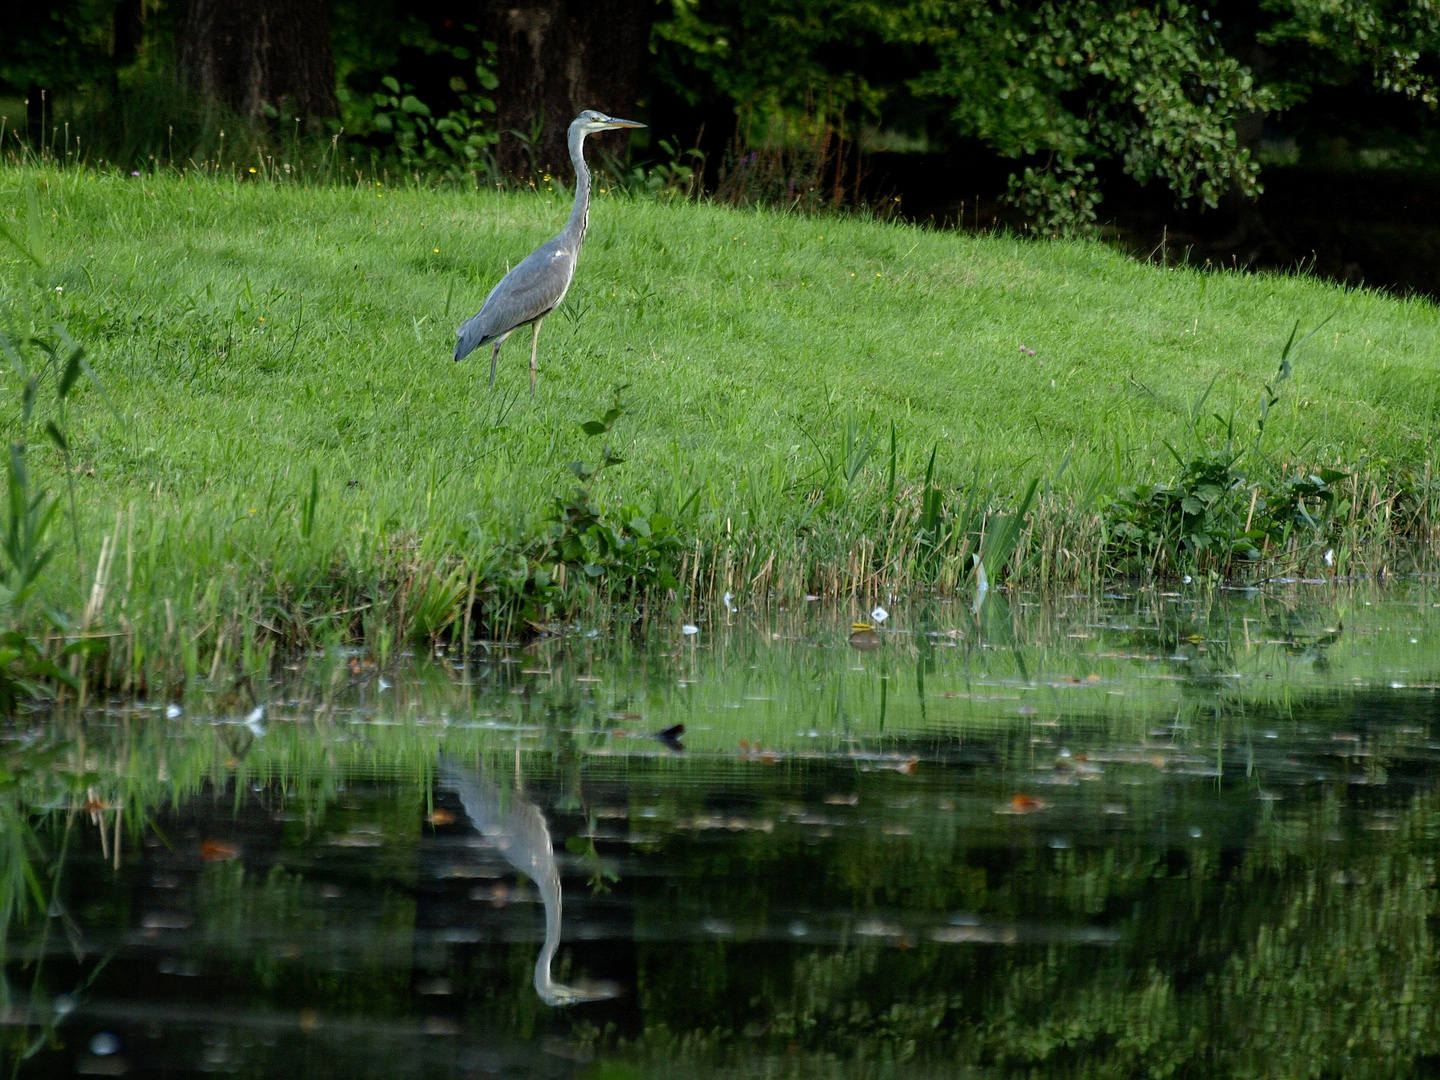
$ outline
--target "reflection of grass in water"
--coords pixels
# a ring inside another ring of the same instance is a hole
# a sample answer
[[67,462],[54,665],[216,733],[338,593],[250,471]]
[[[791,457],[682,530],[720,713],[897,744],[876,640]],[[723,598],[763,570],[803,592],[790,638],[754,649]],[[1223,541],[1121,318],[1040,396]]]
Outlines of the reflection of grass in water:
[[[297,674],[259,739],[240,722],[214,727],[199,700],[179,723],[139,714],[83,727],[85,777],[54,770],[23,779],[27,810],[93,787],[97,806],[125,805],[124,844],[133,852],[146,812],[186,798],[208,781],[246,801],[258,780],[269,811],[288,811],[287,852],[373,826],[385,842],[377,857],[403,859],[416,844],[438,747],[509,776],[520,726],[528,779],[574,794],[573,773],[595,786],[630,779],[630,820],[654,856],[698,875],[698,888],[637,898],[637,926],[654,928],[662,941],[637,947],[643,1032],[618,1054],[645,1075],[681,1068],[703,1076],[737,1044],[713,1027],[719,1017],[739,1034],[763,1001],[742,1055],[815,1062],[830,1053],[847,1062],[906,1057],[948,1066],[1000,1060],[1052,1075],[1132,1076],[1174,1065],[1182,1074],[1223,1062],[1225,1074],[1299,1075],[1309,1062],[1337,1062],[1352,1038],[1370,1058],[1432,1051],[1436,1038],[1427,823],[1437,810],[1425,782],[1369,832],[1344,782],[1286,787],[1278,804],[1253,797],[1271,778],[1183,781],[1143,764],[1110,767],[1109,791],[1125,790],[1127,831],[1054,852],[1042,842],[1055,829],[1084,831],[1106,784],[1055,789],[1052,816],[997,816],[992,808],[1036,776],[1032,734],[1142,744],[1152,728],[1179,718],[1191,727],[1180,739],[1202,758],[1219,735],[1238,748],[1249,726],[1307,723],[1321,743],[1354,727],[1352,681],[1427,680],[1429,595],[1419,586],[1398,602],[1365,607],[1366,591],[1315,608],[1260,602],[1134,608],[1108,619],[1147,630],[1105,630],[1089,605],[1066,613],[995,605],[982,629],[961,604],[892,613],[891,626],[965,630],[961,639],[890,635],[880,652],[859,654],[843,644],[849,620],[800,614],[762,634],[707,627],[696,646],[666,642],[587,654],[573,642],[537,646],[494,683],[459,684],[456,673],[426,663],[382,693],[368,672],[340,692],[323,664]],[[293,870],[254,879],[223,858],[203,871],[198,929],[217,957],[244,950],[259,925],[310,926],[309,883]],[[400,905],[374,914],[354,971],[312,983],[307,1002],[362,1016],[406,1010],[410,913]],[[746,946],[746,938],[791,913],[756,902],[785,881],[837,905],[846,918],[900,927],[799,950]],[[806,764],[792,756],[818,743],[845,764],[847,728],[868,750],[930,750],[962,739],[997,752],[952,811],[956,772],[922,763],[913,775]],[[1116,928],[1119,945],[1083,949],[940,945],[926,933],[958,910],[1003,927],[1027,919]],[[786,822],[809,774],[861,796],[857,807],[811,795],[822,814],[859,821],[812,848]],[[684,720],[690,756],[635,760],[587,757],[586,748],[659,749],[610,734],[617,725],[641,732]],[[535,1002],[486,989],[465,1012],[465,1023],[535,1024]],[[1409,735],[1397,723],[1360,731],[1378,769],[1428,739],[1423,722]],[[665,941],[664,930],[715,911],[731,921],[730,933],[701,945]],[[290,988],[302,973],[282,956],[246,960],[267,987]],[[711,786],[746,792],[750,803],[716,821]],[[533,944],[513,951],[505,985],[527,987]],[[777,749],[773,767],[733,752],[740,737]],[[356,782],[376,774],[399,780],[399,792],[368,793]],[[1016,700],[945,697],[944,693],[1003,693],[1036,683]],[[1338,641],[1317,646],[1340,607],[1346,620]],[[53,723],[81,762],[75,721]],[[1207,826],[1204,839],[1186,839],[1187,814]],[[93,847],[95,826],[81,813],[75,826]],[[882,675],[888,685],[883,733],[877,713]],[[1274,1030],[1294,1034],[1281,1050],[1270,1046]],[[1356,1002],[1361,1026],[1334,1002]],[[407,880],[400,862],[381,878]],[[726,837],[724,859],[707,837]]]
[[[963,604],[941,604],[895,612],[880,651],[862,653],[847,646],[848,622],[799,611],[757,628],[739,616],[692,637],[583,645],[560,639],[492,652],[466,675],[450,663],[417,658],[382,682],[376,672],[341,654],[304,665],[268,690],[262,685],[191,698],[185,718],[166,722],[159,708],[126,708],[117,727],[53,718],[49,728],[69,743],[56,770],[33,772],[15,782],[33,806],[65,801],[77,783],[108,806],[124,805],[127,828],[141,830],[144,812],[212,784],[278,783],[306,822],[322,817],[348,776],[376,775],[424,786],[433,774],[437,753],[502,758],[515,749],[596,767],[638,754],[683,763],[650,735],[682,722],[687,756],[715,767],[746,769],[764,760],[869,757],[875,768],[940,754],[957,739],[999,734],[1020,748],[1032,735],[1146,741],[1154,728],[1182,721],[1197,747],[1221,729],[1233,740],[1262,712],[1271,724],[1317,702],[1345,699],[1355,683],[1430,683],[1440,674],[1426,669],[1429,610],[1418,587],[1411,600],[1367,606],[1362,591],[1311,608],[1302,602],[1243,601],[1202,594],[1195,604],[1153,598],[1099,609],[1082,600],[1066,601],[1069,610],[995,600],[976,619]],[[253,693],[268,699],[265,723],[246,725]]]

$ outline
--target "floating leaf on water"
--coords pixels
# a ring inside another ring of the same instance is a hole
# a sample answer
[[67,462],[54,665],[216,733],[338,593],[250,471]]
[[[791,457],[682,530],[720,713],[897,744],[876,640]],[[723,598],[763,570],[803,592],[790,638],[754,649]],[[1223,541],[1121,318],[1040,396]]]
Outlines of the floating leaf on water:
[[862,936],[877,937],[899,937],[903,931],[899,926],[876,919],[861,921],[855,927],[855,933]]
[[263,723],[265,712],[265,706],[256,706],[247,716],[244,723],[255,737],[265,737],[266,729]]
[[236,858],[239,854],[239,849],[235,846],[218,840],[208,839],[202,842],[200,849],[200,857],[206,862],[224,861]]
[[856,622],[852,624],[852,632],[849,637],[849,644],[859,650],[868,651],[878,648],[881,642],[879,636],[874,630],[870,623]]
[[672,752],[683,753],[685,748],[679,740],[686,730],[684,723],[678,723],[655,733],[652,737]]
[[109,1056],[117,1053],[120,1047],[119,1039],[114,1035],[108,1032],[98,1032],[92,1039],[90,1043],[90,1052],[97,1057]]
[[427,821],[432,825],[437,826],[449,825],[456,820],[456,815],[452,812],[448,810],[437,808],[427,817]]
[[1000,812],[1016,814],[1026,814],[1041,811],[1048,808],[1049,804],[1044,801],[1019,792],[1011,798],[1006,809]]

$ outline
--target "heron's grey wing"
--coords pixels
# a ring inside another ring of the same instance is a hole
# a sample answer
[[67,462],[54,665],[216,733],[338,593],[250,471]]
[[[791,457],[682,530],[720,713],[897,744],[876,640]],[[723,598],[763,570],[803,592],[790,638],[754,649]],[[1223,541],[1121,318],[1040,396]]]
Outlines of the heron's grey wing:
[[558,872],[548,825],[541,810],[516,790],[502,801],[501,791],[492,782],[455,766],[448,757],[442,755],[439,762],[439,779],[444,786],[456,792],[467,815],[478,831],[496,838],[507,861],[519,871],[534,880],[544,896],[551,892],[558,893]]
[[467,815],[477,830],[483,833],[491,833],[504,828],[504,813],[498,788],[491,782],[461,769],[445,754],[440,754],[438,776],[442,785],[454,791],[459,797]]
[[474,349],[546,314],[556,306],[564,296],[574,272],[575,256],[561,240],[548,241],[513,268],[490,293],[479,312],[459,327],[455,356],[457,362]]

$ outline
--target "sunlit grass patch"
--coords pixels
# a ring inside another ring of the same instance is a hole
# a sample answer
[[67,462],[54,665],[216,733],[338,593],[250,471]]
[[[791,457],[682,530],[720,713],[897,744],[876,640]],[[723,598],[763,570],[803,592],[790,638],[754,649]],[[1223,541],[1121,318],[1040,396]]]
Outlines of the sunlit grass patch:
[[624,463],[596,479],[592,498],[622,547],[634,516],[675,521],[674,595],[682,606],[725,591],[739,597],[971,590],[986,537],[1035,481],[1035,502],[991,582],[1096,582],[1113,573],[1177,570],[1183,549],[1142,565],[1114,543],[1106,508],[1122,488],[1174,482],[1182,459],[1253,441],[1262,394],[1292,327],[1326,326],[1294,356],[1294,371],[1269,414],[1263,456],[1245,472],[1272,485],[1330,468],[1345,517],[1266,549],[1266,572],[1346,573],[1383,562],[1387,543],[1429,541],[1433,513],[1430,469],[1440,330],[1434,305],[1292,277],[1156,268],[1095,243],[1040,243],[853,220],[598,196],[575,285],[541,333],[539,393],[525,394],[526,341],[507,345],[493,394],[484,363],[450,361],[454,330],[509,267],[564,222],[566,197],[369,184],[313,188],[205,178],[0,171],[0,224],[25,235],[24,185],[35,187],[42,268],[4,248],[3,324],[14,338],[63,326],[84,346],[120,418],[83,385],[69,405],[72,475],[36,448],[33,468],[54,491],[74,480],[82,544],[59,545],[41,594],[50,611],[79,613],[94,594],[101,537],[118,553],[98,608],[119,678],[159,668],[197,678],[284,645],[351,639],[378,650],[414,635],[518,633],[599,601],[627,604],[656,582],[598,562],[567,563],[549,532],[576,482],[567,465],[595,455],[579,423],[602,413],[621,383],[627,410],[608,436]]

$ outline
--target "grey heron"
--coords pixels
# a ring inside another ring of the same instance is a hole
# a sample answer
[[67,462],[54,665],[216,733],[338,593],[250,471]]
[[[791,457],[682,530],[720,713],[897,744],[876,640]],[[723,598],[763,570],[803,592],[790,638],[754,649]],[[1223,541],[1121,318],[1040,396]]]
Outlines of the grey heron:
[[551,966],[561,939],[562,894],[561,881],[546,820],[541,810],[522,793],[519,782],[517,750],[517,787],[506,798],[492,781],[461,770],[443,753],[439,761],[439,781],[457,794],[467,815],[478,832],[490,839],[514,868],[536,882],[546,916],[545,939],[534,968],[534,987],[540,999],[550,1006],[563,1006],[615,997],[619,988],[607,983],[587,987],[563,985],[552,981]]
[[492,344],[490,387],[494,386],[498,353],[506,338],[515,330],[527,324],[533,326],[530,376],[532,396],[535,390],[538,339],[541,323],[562,301],[571,283],[588,224],[591,178],[583,153],[583,141],[588,134],[615,129],[644,128],[644,124],[609,116],[594,110],[586,110],[577,116],[568,129],[568,146],[576,174],[575,203],[565,228],[552,239],[544,243],[506,274],[490,293],[478,313],[460,326],[453,359],[459,361],[481,345]]

